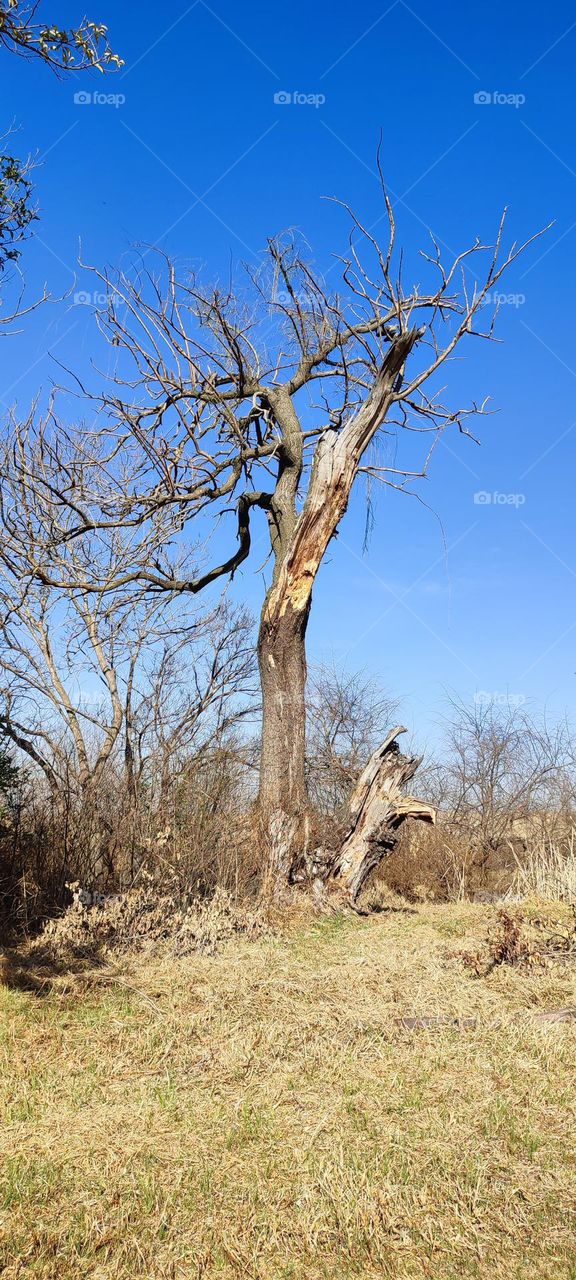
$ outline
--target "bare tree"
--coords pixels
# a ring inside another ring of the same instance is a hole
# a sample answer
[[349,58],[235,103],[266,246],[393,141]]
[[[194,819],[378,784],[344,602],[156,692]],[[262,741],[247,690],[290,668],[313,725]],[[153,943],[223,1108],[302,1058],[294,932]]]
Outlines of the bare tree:
[[515,835],[530,839],[537,834],[539,823],[545,824],[543,834],[551,834],[554,820],[573,810],[574,790],[574,743],[566,723],[551,723],[514,699],[481,698],[471,704],[452,698],[439,763],[428,774],[428,790],[443,814],[444,821],[455,834],[465,835],[476,849],[476,864],[482,869],[491,855]]
[[[25,593],[5,573],[0,578],[0,731],[23,766],[18,824],[12,828],[4,874],[4,905],[19,913],[23,891],[36,917],[61,902],[66,879],[80,879],[83,884],[123,888],[144,864],[158,877],[178,882],[183,893],[196,883],[214,884],[218,868],[234,883],[229,864],[236,853],[233,840],[225,848],[224,781],[232,776],[235,741],[247,716],[255,715],[256,670],[252,619],[222,599],[200,610],[193,600],[172,602],[135,592],[132,596],[70,594],[30,583]],[[207,780],[210,768],[211,794],[219,797],[216,816],[208,813]],[[180,837],[183,812],[192,820],[187,840]],[[170,850],[160,838],[170,831]],[[215,835],[219,823],[222,839],[219,846]]]
[[[57,808],[98,789],[109,762],[121,763],[127,793],[135,794],[151,758],[158,764],[161,794],[173,777],[180,758],[198,750],[199,744],[236,726],[254,700],[247,696],[253,686],[254,662],[251,619],[245,612],[219,599],[202,611],[189,600],[152,596],[141,586],[130,594],[114,591],[99,594],[48,587],[29,575],[29,561],[35,554],[30,522],[21,541],[7,535],[0,577],[0,730],[43,772]],[[115,531],[91,548],[92,565],[114,580],[127,553],[126,541]],[[81,552],[80,570],[84,572],[87,547],[79,544],[71,549],[71,565]]]
[[[474,335],[492,339],[494,316],[486,307],[488,295],[525,246],[503,251],[504,217],[492,248],[477,241],[445,267],[437,243],[422,258],[427,285],[405,288],[392,207],[382,182],[389,234],[384,248],[348,209],[352,225],[349,252],[340,259],[342,293],[334,293],[309,263],[293,235],[270,241],[261,270],[247,270],[243,283],[206,289],[193,277],[179,278],[174,265],[161,258],[156,273],[143,261],[131,276],[95,272],[110,297],[99,323],[114,357],[110,383],[97,394],[77,380],[78,396],[97,411],[89,429],[70,430],[50,416],[19,425],[10,461],[21,498],[5,507],[3,524],[17,536],[26,512],[33,511],[35,560],[28,574],[48,586],[66,584],[96,594],[124,588],[148,588],[151,593],[196,594],[217,579],[234,576],[250,553],[252,513],[261,509],[267,518],[272,571],[262,610],[258,646],[263,709],[259,810],[272,881],[280,886],[297,874],[310,849],[311,829],[305,758],[305,640],[315,576],[347,507],[354,480],[361,474],[408,493],[427,470],[436,443],[448,427],[467,434],[469,414],[482,413],[485,405],[451,409],[443,402],[437,376],[462,341]],[[169,563],[171,546],[185,526],[205,530],[212,517],[220,527],[229,511],[235,512],[237,545],[226,550],[209,570],[187,578]],[[398,790],[417,763],[399,760],[393,738],[369,783],[372,795],[387,792],[389,768],[395,780],[380,823],[369,835],[372,849],[388,850],[390,833],[411,811]],[[98,577],[87,554],[85,572],[77,572],[71,553],[112,528],[131,534],[130,556],[114,579]],[[335,884],[356,895],[369,860],[352,874],[336,859]],[[401,447],[420,445],[418,460],[401,459]],[[414,801],[413,813],[430,817],[430,810]],[[385,445],[393,447],[393,460],[379,455]]]
[[[172,636],[166,629],[162,610],[160,631],[145,669],[145,680],[140,680],[137,700],[131,697],[126,724],[135,787],[144,779],[160,815],[175,786],[183,779],[193,792],[200,772],[205,772],[207,763],[236,747],[236,736],[246,722],[249,726],[258,716],[257,682],[252,619],[245,611],[231,606],[223,599],[209,612],[198,612],[186,621],[180,603],[174,619]],[[156,598],[156,611],[163,602]]]

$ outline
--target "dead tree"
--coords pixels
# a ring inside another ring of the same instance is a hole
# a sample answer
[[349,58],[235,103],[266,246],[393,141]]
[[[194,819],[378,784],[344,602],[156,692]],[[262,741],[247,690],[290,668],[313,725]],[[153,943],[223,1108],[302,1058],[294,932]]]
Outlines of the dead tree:
[[[162,257],[154,273],[143,259],[129,276],[95,272],[110,300],[99,322],[114,356],[111,382],[96,395],[76,377],[76,390],[84,410],[96,411],[89,426],[74,432],[48,419],[21,424],[12,456],[22,492],[33,495],[41,547],[31,571],[45,585],[74,581],[76,589],[105,593],[112,587],[89,568],[77,575],[70,565],[70,548],[115,527],[130,535],[130,554],[113,588],[147,587],[151,593],[197,593],[217,579],[234,576],[250,554],[254,510],[266,513],[272,570],[261,614],[258,648],[263,708],[259,814],[272,883],[282,886],[308,858],[314,838],[305,767],[305,640],[316,573],[346,511],[354,482],[361,474],[407,492],[427,473],[433,450],[444,430],[467,433],[468,414],[484,412],[484,404],[452,409],[443,404],[437,374],[465,338],[493,336],[494,310],[485,306],[499,279],[526,245],[503,252],[504,217],[492,248],[476,242],[445,267],[437,243],[422,257],[426,286],[404,287],[401,255],[396,252],[393,207],[381,183],[390,232],[383,248],[351,212],[350,251],[340,259],[342,291],[336,294],[306,260],[293,235],[271,241],[260,271],[246,270],[244,283],[204,289],[193,276],[179,278],[174,266]],[[170,565],[170,547],[190,530],[207,535],[214,518],[220,540],[226,514],[235,516],[237,543],[207,571],[187,578]],[[397,452],[409,439],[423,446],[417,467],[378,455],[387,442]]]

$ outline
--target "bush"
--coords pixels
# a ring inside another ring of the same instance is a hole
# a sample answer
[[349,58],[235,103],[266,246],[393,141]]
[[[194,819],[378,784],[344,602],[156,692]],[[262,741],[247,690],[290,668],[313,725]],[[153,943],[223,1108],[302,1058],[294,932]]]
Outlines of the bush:
[[108,898],[82,890],[79,884],[69,886],[73,894],[72,904],[59,919],[50,920],[32,947],[55,960],[80,958],[105,958],[109,953],[142,951],[159,945],[177,956],[197,952],[213,953],[219,943],[237,934],[258,937],[270,930],[261,911],[238,905],[224,889],[217,889],[212,898],[187,902],[178,896],[157,888],[151,877],[146,876],[142,885],[123,894]]
[[11,821],[0,837],[0,929],[7,939],[17,934],[34,935],[48,917],[62,911],[70,901],[66,883],[75,882],[106,895],[123,894],[142,881],[143,874],[152,877],[159,892],[182,899],[212,895],[217,887],[237,897],[253,896],[258,886],[259,869],[256,843],[249,819],[249,802],[244,783],[245,766],[233,741],[187,762],[161,798],[154,798],[146,786],[139,787],[135,795],[127,791],[123,774],[110,766],[97,788],[66,796],[57,808],[37,777],[29,780]]

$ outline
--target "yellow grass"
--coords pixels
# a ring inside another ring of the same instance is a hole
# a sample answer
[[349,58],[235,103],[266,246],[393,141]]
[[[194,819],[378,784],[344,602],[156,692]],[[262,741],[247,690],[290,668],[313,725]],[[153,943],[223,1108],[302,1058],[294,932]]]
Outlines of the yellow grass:
[[[567,1280],[576,1277],[575,1024],[538,1024],[534,1012],[575,1003],[571,965],[530,972],[501,968],[480,980],[444,952],[476,945],[494,918],[494,908],[465,905],[385,912],[367,919],[336,917],[294,927],[283,936],[228,942],[216,956],[131,961],[122,966],[121,981],[62,979],[36,993],[0,986],[0,1105],[3,1113],[0,1159],[0,1273],[2,1279],[211,1280],[341,1280],[346,1277],[442,1280]],[[476,1029],[403,1030],[394,1019],[409,1014],[477,1017]]]
[[516,871],[511,889],[511,896],[537,895],[565,901],[576,901],[576,831],[572,828],[564,842],[560,845],[551,839],[538,843],[531,843],[520,859],[516,857]]

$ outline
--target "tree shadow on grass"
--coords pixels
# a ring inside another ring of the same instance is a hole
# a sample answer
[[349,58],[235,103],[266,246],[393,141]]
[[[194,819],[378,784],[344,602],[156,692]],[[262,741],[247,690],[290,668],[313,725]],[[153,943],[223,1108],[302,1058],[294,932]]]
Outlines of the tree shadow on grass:
[[52,947],[36,942],[31,944],[27,941],[24,945],[6,947],[0,955],[0,984],[10,989],[31,993],[40,997],[53,994],[56,989],[60,995],[77,989],[77,979],[105,966],[105,962],[97,948],[71,948],[61,955],[57,955]]
[[365,909],[367,915],[378,914],[392,914],[415,915],[419,914],[416,908],[408,906],[395,906],[377,903],[371,904]]
[[353,908],[355,913],[362,917],[370,917],[376,915],[393,915],[397,914],[417,916],[419,913],[417,908],[407,905],[395,905],[387,903],[375,902],[367,901],[369,902],[361,902]]

